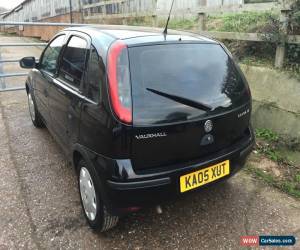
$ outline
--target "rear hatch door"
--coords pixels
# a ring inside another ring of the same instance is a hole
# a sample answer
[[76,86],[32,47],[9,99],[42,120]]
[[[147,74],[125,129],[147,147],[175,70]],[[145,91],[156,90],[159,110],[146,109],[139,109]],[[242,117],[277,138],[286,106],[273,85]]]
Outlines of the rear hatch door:
[[209,155],[231,145],[242,137],[249,126],[251,99],[248,86],[242,74],[228,55],[219,44],[205,43],[179,43],[133,47],[129,48],[129,56],[131,76],[133,116],[132,147],[131,151],[134,168],[138,170],[153,168],[185,162]]

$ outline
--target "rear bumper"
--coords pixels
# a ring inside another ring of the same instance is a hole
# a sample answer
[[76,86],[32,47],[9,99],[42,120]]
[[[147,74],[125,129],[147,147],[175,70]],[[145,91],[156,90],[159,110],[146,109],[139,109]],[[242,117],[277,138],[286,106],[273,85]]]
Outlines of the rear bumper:
[[[175,166],[169,166],[165,168],[152,170],[136,173],[133,170],[130,160],[116,160],[116,170],[114,176],[110,179],[106,181],[106,188],[105,192],[107,196],[109,206],[113,211],[114,213],[118,213],[115,208],[139,207],[159,204],[167,199],[171,199],[183,194],[180,191],[179,178],[183,175],[196,171],[203,168],[208,167],[226,160],[230,160],[230,175],[204,186],[207,186],[229,178],[235,174],[243,167],[248,156],[252,150],[255,141],[252,134],[249,139],[222,151],[217,154],[193,163],[182,164]],[[186,193],[194,192],[192,190]],[[194,189],[196,190],[202,189],[200,188]]]

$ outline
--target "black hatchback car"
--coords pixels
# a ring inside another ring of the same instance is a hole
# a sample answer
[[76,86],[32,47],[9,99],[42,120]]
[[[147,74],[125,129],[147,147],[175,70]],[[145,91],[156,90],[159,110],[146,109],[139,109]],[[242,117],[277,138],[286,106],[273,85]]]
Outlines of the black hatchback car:
[[78,174],[78,183],[82,206],[87,220],[93,229],[104,231],[114,226],[117,222],[120,215],[148,205],[158,205],[167,198],[178,197],[189,191],[200,189],[205,185],[229,178],[241,169],[255,141],[250,123],[251,107],[251,94],[247,83],[243,74],[227,50],[221,43],[201,36],[176,33],[165,35],[156,31],[116,28],[79,27],[66,29],[57,34],[44,50],[38,62],[32,57],[23,58],[19,64],[25,68],[33,68],[26,81],[29,109],[33,124],[37,127],[46,126],[72,162]]

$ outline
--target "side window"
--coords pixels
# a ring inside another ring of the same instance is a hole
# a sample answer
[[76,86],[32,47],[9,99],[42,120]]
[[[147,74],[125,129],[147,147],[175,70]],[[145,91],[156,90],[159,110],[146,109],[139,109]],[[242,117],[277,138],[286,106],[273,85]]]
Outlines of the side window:
[[104,80],[105,72],[104,64],[101,58],[98,54],[95,48],[92,46],[89,60],[88,64],[87,75],[85,84],[86,96],[93,101],[97,103],[101,102],[100,101],[100,92],[101,84],[102,84]]
[[82,38],[76,36],[72,36],[64,52],[60,68],[59,76],[68,83],[77,88],[81,87],[80,86],[80,83],[84,72],[87,50],[87,41]]
[[43,54],[43,56],[40,63],[40,69],[53,74],[56,73],[57,69],[58,58],[64,42],[65,36],[66,35],[61,35],[54,39],[45,50]]

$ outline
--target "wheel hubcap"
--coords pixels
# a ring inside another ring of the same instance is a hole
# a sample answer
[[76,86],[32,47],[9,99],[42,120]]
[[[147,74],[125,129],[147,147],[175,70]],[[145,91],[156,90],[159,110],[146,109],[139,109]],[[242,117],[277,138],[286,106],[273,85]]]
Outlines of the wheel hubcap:
[[95,219],[97,210],[96,195],[94,185],[91,177],[88,171],[85,167],[82,167],[80,171],[79,181],[80,183],[80,192],[81,198],[84,208],[84,210],[88,218],[92,221]]
[[29,92],[28,97],[28,102],[30,115],[33,121],[35,120],[35,116],[34,103],[31,95]]

